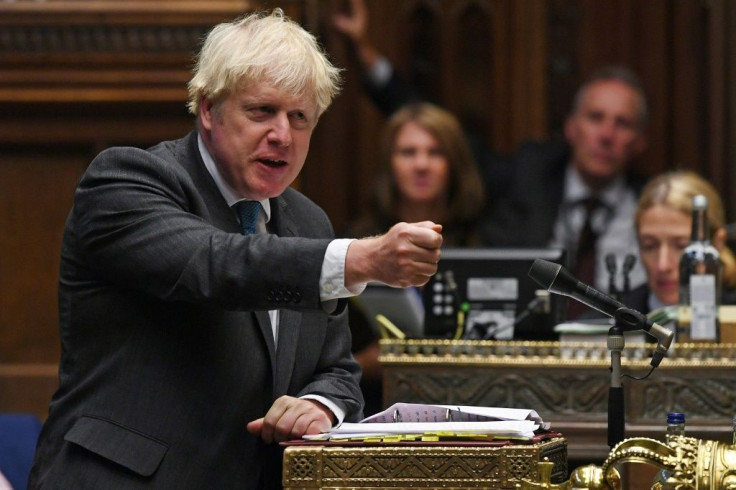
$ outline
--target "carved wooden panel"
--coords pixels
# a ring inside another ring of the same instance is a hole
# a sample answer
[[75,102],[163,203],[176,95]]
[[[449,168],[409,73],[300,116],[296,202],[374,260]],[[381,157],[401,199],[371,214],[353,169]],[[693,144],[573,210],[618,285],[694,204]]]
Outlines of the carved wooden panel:
[[688,423],[711,423],[716,420],[726,420],[734,415],[734,407],[736,407],[736,378],[732,372],[716,369],[704,369],[692,370],[664,370],[647,382],[637,384],[635,388],[637,394],[631,406],[630,414],[633,420],[659,422],[663,414],[669,411],[678,411],[686,414]]
[[401,369],[388,369],[384,378],[384,384],[388,399],[383,400],[385,406],[398,401],[523,408],[533,407],[540,413],[554,414],[556,418],[574,418],[584,414],[589,419],[605,420],[609,382],[609,377],[604,369],[584,372],[566,369],[539,369],[459,368],[438,367],[434,368],[422,367],[408,367]]
[[142,0],[112,1],[86,1],[60,0],[43,2],[23,0],[15,2],[3,2],[0,8],[0,102],[96,102],[117,101],[140,102],[181,101],[186,98],[185,86],[188,79],[194,53],[201,39],[215,23],[241,14],[252,8],[252,3],[244,0],[202,2],[189,0],[148,1]]
[[[610,384],[610,356],[604,344],[591,343],[575,345],[555,342],[450,341],[429,340],[381,341],[381,361],[383,368],[383,406],[387,407],[396,402],[509,407],[535,410],[569,441],[570,458],[591,461],[607,455],[608,400]],[[666,357],[647,379],[623,378],[626,437],[637,436],[663,438],[664,418],[669,410],[686,412],[690,434],[707,439],[730,437],[733,408],[736,404],[736,360],[736,344],[714,344],[706,348],[691,343],[677,346],[676,357]],[[639,378],[649,371],[649,354],[641,352],[644,345],[630,343],[623,351],[623,372]]]

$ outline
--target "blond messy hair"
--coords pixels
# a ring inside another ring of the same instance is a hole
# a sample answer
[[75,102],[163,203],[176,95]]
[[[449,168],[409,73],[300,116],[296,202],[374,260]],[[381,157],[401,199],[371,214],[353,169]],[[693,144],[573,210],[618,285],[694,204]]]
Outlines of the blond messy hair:
[[193,76],[188,85],[188,109],[193,115],[198,115],[201,98],[205,96],[218,103],[237,89],[255,82],[267,82],[286,94],[292,96],[313,95],[318,117],[327,109],[340,89],[340,69],[333,66],[313,35],[287,17],[281,9],[277,8],[270,13],[257,12],[232,21],[219,24],[209,32],[197,57]]

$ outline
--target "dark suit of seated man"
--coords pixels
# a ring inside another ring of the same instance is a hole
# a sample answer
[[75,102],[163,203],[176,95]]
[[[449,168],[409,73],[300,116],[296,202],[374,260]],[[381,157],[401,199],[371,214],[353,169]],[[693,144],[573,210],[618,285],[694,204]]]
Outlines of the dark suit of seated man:
[[40,435],[29,488],[162,488],[279,488],[282,456],[277,443],[328,430],[334,423],[361,419],[363,402],[358,383],[360,370],[350,354],[351,341],[343,299],[360,292],[370,280],[403,287],[424,284],[436,270],[442,238],[440,226],[430,222],[394,225],[386,234],[362,240],[334,240],[332,226],[322,209],[290,186],[304,165],[313,128],[336,94],[340,77],[312,36],[277,9],[271,14],[255,14],[214,27],[205,41],[189,86],[189,107],[197,119],[197,130],[178,140],[161,143],[149,149],[111,148],[95,158],[79,183],[63,237],[59,292],[61,341],[60,386],[52,398],[49,415]]
[[[646,148],[645,129],[647,114],[645,94],[637,77],[627,69],[619,67],[604,67],[595,73],[579,89],[564,127],[565,141],[528,142],[521,145],[512,159],[516,168],[514,187],[500,205],[493,219],[487,221],[481,231],[486,242],[498,246],[548,246],[567,249],[571,260],[570,269],[577,275],[583,274],[575,261],[582,251],[578,249],[579,240],[585,227],[586,203],[593,199],[597,204],[591,211],[590,228],[594,237],[592,244],[593,261],[592,275],[585,281],[605,292],[610,282],[604,258],[611,253],[617,258],[619,272],[626,254],[638,255],[638,246],[633,224],[638,196],[645,182],[631,167],[634,160]],[[644,269],[638,261],[629,276],[633,288],[645,281]],[[616,280],[619,291],[623,285],[622,277]]]

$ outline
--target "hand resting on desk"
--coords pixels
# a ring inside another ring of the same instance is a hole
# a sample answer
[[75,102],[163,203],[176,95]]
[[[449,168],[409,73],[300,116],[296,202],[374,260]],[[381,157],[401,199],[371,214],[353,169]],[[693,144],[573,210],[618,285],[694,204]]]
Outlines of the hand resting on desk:
[[247,429],[251,434],[260,435],[264,442],[269,443],[297,439],[305,435],[316,434],[330,430],[333,424],[333,413],[326,407],[313,399],[301,399],[289,396],[281,396],[273,404],[266,415],[247,424]]

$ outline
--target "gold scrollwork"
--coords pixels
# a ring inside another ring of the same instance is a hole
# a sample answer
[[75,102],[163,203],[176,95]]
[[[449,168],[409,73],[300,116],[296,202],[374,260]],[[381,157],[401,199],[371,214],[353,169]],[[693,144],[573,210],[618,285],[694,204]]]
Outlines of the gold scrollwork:
[[736,445],[681,436],[673,436],[668,444],[649,438],[629,438],[615,446],[601,466],[589,465],[574,470],[569,481],[558,484],[551,484],[546,476],[548,462],[542,461],[538,463],[540,480],[535,482],[524,480],[516,487],[522,489],[549,489],[584,490],[621,489],[621,480],[617,467],[623,463],[632,462],[649,464],[669,472],[670,476],[659,488],[666,490],[711,489],[716,490],[736,490]]

